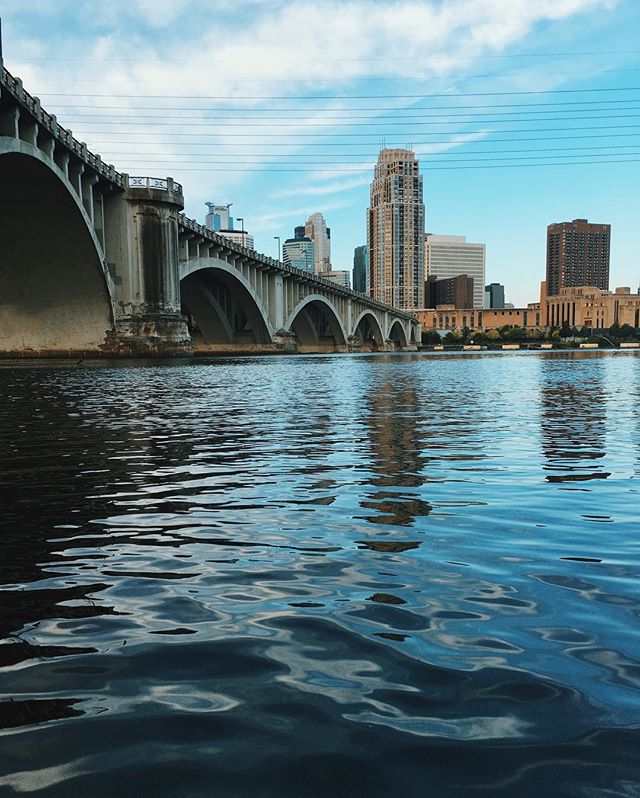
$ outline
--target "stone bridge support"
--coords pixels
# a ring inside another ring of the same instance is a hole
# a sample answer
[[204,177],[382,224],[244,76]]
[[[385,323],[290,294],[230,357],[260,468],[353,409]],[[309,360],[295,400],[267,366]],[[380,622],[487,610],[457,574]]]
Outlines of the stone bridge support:
[[178,232],[177,217],[183,206],[182,193],[172,179],[128,178],[128,187],[122,196],[122,201],[112,209],[112,215],[107,224],[107,250],[113,259],[110,264],[115,274],[117,314],[112,346],[114,353],[135,355],[188,353],[192,351],[192,343],[185,319],[182,315],[178,261]]

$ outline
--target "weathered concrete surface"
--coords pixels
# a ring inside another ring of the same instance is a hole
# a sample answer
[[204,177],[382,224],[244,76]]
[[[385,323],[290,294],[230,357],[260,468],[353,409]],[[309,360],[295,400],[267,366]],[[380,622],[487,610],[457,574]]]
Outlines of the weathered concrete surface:
[[63,174],[46,162],[34,147],[21,142],[16,153],[16,143],[0,137],[0,183],[5,198],[0,216],[0,352],[33,355],[100,352],[114,326],[114,309],[111,282],[100,256],[99,244],[85,212]]

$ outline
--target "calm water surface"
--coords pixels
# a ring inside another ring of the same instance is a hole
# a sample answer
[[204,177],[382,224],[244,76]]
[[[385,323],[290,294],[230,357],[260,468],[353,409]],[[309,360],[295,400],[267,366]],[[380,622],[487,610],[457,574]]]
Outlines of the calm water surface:
[[480,796],[640,796],[640,357],[631,353],[524,353],[474,356],[314,356],[210,361],[192,365],[0,367],[1,526],[0,533],[0,795],[69,796]]

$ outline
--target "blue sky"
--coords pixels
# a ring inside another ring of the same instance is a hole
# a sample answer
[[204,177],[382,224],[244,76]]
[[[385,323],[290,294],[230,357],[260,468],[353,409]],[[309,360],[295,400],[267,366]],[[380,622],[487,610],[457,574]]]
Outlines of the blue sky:
[[219,0],[1,0],[5,64],[62,124],[120,170],[136,175],[173,176],[184,184],[188,215],[204,221],[204,201],[233,202],[233,214],[243,216],[260,252],[276,255],[275,235],[285,238],[312,212],[323,212],[332,231],[333,268],[351,268],[354,247],[366,241],[365,219],[372,168],[380,146],[414,146],[424,175],[427,231],[463,236],[487,244],[487,280],[505,283],[508,299],[517,305],[536,300],[545,265],[546,224],[580,217],[612,224],[611,285],[639,286],[638,230],[640,203],[640,5],[636,0],[430,0],[420,2]]

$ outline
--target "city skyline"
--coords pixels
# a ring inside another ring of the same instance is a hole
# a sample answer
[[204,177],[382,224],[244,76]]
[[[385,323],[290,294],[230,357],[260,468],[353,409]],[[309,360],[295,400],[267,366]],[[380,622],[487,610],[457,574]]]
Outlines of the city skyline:
[[[423,177],[428,230],[487,243],[487,280],[503,283],[511,300],[519,306],[535,298],[546,255],[546,226],[573,217],[601,220],[612,225],[611,280],[635,289],[638,281],[633,197],[640,170],[632,151],[638,135],[630,104],[637,96],[635,31],[640,23],[640,8],[629,0],[564,0],[532,4],[491,2],[397,3],[392,16],[374,2],[322,3],[303,30],[305,58],[298,57],[300,33],[292,22],[299,3],[256,4],[244,15],[224,2],[113,2],[108,9],[91,2],[47,4],[26,0],[3,7],[5,62],[93,150],[129,174],[172,175],[185,186],[189,215],[201,218],[202,203],[211,197],[232,198],[244,212],[259,252],[276,255],[275,235],[283,239],[316,208],[332,226],[333,264],[338,269],[350,267],[354,248],[367,240],[364,219],[371,171],[381,144],[414,147]],[[337,29],[353,30],[364,33],[357,41],[336,34]],[[71,105],[69,83],[87,95]],[[211,122],[211,112],[224,113],[225,119]]]

